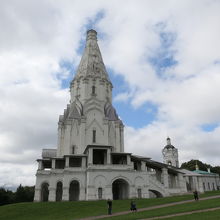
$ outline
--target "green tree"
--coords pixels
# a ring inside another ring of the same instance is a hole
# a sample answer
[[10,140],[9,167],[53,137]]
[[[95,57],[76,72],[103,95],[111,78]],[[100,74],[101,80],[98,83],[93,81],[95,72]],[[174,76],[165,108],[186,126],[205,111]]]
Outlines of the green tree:
[[25,186],[24,188],[21,184],[20,184],[17,189],[15,195],[15,202],[32,202],[34,197],[34,187]]
[[5,190],[5,189],[1,187],[0,190],[0,206],[2,205],[9,204],[14,202],[14,194],[13,192],[9,190]]

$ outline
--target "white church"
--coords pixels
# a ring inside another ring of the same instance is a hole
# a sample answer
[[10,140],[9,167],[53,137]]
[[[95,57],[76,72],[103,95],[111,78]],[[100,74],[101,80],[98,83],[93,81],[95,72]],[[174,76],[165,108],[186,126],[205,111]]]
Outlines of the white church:
[[[179,169],[178,150],[171,143],[170,138],[167,138],[167,145],[162,149],[164,163],[158,162],[146,157],[134,155],[124,152],[124,127],[123,123],[119,118],[112,104],[112,90],[113,86],[110,80],[104,64],[102,58],[97,41],[97,34],[95,30],[90,30],[87,32],[86,45],[77,72],[70,85],[70,103],[59,118],[58,125],[58,144],[57,149],[43,149],[42,154],[42,158],[38,160],[38,169],[36,175],[36,180],[34,201],[65,201],[88,200],[138,198],[161,197],[186,193],[188,191],[196,189],[201,192],[208,190],[207,178],[210,186],[209,190],[217,189],[219,185],[219,179],[218,175],[207,172],[207,175]],[[207,189],[203,187],[207,185]]]

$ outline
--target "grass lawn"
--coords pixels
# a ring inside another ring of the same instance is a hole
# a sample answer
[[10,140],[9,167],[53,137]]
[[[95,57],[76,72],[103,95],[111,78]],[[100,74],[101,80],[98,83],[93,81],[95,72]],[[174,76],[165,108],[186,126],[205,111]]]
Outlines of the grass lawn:
[[[31,203],[21,203],[8,205],[0,207],[0,220],[69,220],[82,218],[92,216],[96,216],[106,214],[107,208],[106,201],[81,201],[77,202],[63,202]],[[192,199],[194,197],[191,195],[185,195],[181,196],[178,196],[162,198],[148,199],[137,199],[136,202],[138,208],[148,207],[157,205]],[[117,200],[113,202],[113,213],[128,210],[130,206],[130,200]],[[205,197],[213,195],[219,195],[220,192],[218,191],[206,193],[201,195],[201,197]],[[206,201],[200,201],[199,204],[200,204]],[[122,216],[119,217],[122,219]]]
[[201,220],[219,220],[220,218],[220,210],[215,210],[217,211],[211,211],[203,213],[197,213],[189,215],[182,216],[169,218],[164,218],[164,220],[198,220],[196,219]]
[[[141,219],[145,218],[154,217],[163,216],[171,214],[186,212],[191,211],[205,209],[217,207],[220,207],[220,198],[215,198],[217,199],[203,200],[205,201],[193,202],[179,205],[171,206],[172,207],[159,208],[154,210],[150,210],[141,212],[132,213],[125,215],[107,218],[105,218],[106,220],[109,219],[119,220],[123,219],[127,220],[136,219]],[[181,217],[175,217],[178,219]],[[202,213],[201,216],[205,214],[203,213]],[[220,209],[218,212],[220,213]],[[183,219],[186,219],[186,215],[185,218]],[[219,218],[220,220],[220,215]]]

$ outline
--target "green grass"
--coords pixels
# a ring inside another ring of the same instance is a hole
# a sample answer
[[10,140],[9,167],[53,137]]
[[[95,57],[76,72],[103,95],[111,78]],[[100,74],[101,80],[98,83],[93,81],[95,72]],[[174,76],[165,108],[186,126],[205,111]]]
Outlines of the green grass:
[[219,207],[220,205],[220,200],[218,197],[217,199],[213,199],[196,202],[193,202],[179,205],[175,205],[171,207],[159,208],[155,210],[149,210],[141,212],[132,213],[125,215],[107,218],[104,219],[108,220],[107,219],[121,220],[126,219],[124,220],[140,219],[152,217],[164,216],[177,213],[181,213],[190,211],[206,209],[210,208]]
[[[106,214],[107,208],[106,201],[81,201],[79,202],[58,202],[36,203],[21,203],[8,205],[0,207],[0,220],[61,220],[69,220],[82,218],[92,216],[96,216]],[[185,195],[181,196],[178,196],[162,198],[148,199],[140,199],[136,200],[137,207],[140,208],[149,207],[157,205],[164,204],[186,200],[193,199],[192,195]],[[113,213],[128,210],[130,205],[130,200],[118,200],[113,202]],[[203,197],[215,195],[219,195],[220,193],[219,191],[205,193],[200,196]],[[200,204],[204,201],[200,201],[199,204]],[[122,219],[122,216],[119,217]]]
[[220,210],[215,210],[217,211],[211,211],[203,213],[198,213],[187,215],[176,217],[174,217],[164,218],[164,220],[192,220],[219,220],[220,218]]

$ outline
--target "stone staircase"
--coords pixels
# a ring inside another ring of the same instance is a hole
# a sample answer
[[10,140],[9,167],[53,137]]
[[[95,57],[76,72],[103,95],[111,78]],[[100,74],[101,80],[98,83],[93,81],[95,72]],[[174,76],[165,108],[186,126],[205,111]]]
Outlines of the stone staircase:
[[164,185],[155,178],[151,179],[153,178],[149,178],[149,190],[153,190],[157,191],[163,195],[164,197],[167,193],[167,192],[165,188],[164,189]]

